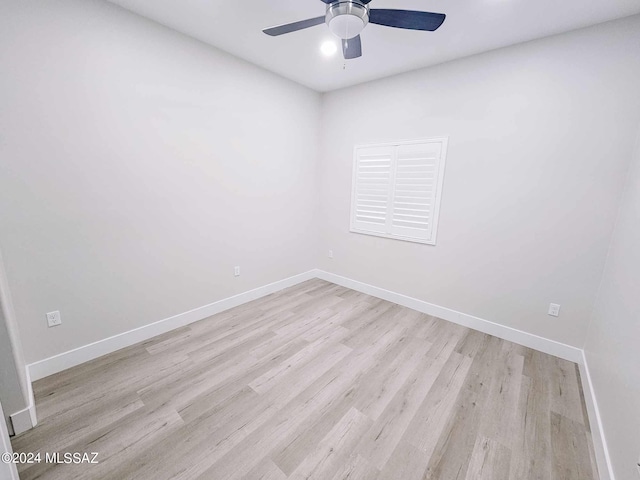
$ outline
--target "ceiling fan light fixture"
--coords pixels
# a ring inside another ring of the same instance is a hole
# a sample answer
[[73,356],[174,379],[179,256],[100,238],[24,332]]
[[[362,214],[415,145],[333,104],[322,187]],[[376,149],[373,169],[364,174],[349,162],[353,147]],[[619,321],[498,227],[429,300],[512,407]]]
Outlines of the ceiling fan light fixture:
[[352,39],[360,34],[369,21],[369,12],[367,7],[357,2],[348,1],[346,2],[337,2],[329,5],[326,14],[326,23],[333,34],[344,40]]
[[336,53],[338,48],[335,42],[336,41],[328,40],[324,42],[321,45],[320,49],[323,55],[327,56],[331,56],[335,54]]

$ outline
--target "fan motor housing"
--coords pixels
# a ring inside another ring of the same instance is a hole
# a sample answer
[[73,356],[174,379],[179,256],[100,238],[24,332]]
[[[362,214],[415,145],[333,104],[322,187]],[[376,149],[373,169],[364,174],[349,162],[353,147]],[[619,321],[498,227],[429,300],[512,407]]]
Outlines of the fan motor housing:
[[345,40],[353,38],[360,34],[369,21],[369,12],[368,7],[356,1],[339,1],[328,5],[325,20],[331,31],[337,36]]

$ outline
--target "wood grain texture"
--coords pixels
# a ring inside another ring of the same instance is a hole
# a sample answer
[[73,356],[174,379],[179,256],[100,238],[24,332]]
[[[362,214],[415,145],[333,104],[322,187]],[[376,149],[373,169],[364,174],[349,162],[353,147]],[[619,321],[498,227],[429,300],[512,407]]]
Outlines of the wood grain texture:
[[34,386],[40,425],[11,441],[16,452],[99,452],[97,465],[36,464],[19,466],[21,479],[117,479],[374,480],[597,479],[590,432],[578,370],[575,364],[360,293],[319,280],[311,280],[36,382]]

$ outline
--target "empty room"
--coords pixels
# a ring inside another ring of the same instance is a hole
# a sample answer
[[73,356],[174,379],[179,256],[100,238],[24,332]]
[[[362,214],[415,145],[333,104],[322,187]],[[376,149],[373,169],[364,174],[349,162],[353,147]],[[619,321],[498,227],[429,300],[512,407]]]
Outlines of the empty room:
[[36,479],[191,480],[640,480],[640,3],[636,0],[492,0],[445,2],[441,0],[0,0],[0,480]]

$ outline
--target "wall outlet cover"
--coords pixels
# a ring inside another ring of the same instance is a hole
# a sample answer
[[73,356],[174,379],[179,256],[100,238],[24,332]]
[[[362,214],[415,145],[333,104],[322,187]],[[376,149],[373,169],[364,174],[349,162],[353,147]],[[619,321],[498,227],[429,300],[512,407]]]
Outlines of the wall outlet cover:
[[240,276],[240,268],[241,267],[238,266],[234,267],[234,276]]
[[548,315],[556,317],[560,316],[559,315],[560,309],[560,305],[551,303],[549,306]]
[[52,327],[60,325],[62,323],[61,318],[60,312],[58,311],[53,311],[55,312],[50,312],[46,314],[47,322],[49,327]]

